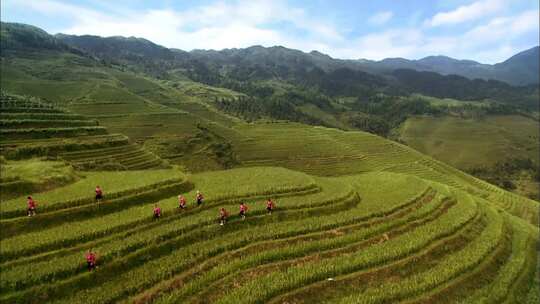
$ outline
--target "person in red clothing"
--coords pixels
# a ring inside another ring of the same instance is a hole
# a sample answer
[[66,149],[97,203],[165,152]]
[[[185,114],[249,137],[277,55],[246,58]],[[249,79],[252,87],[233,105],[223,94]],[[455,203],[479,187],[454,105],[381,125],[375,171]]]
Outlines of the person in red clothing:
[[30,217],[35,215],[36,213],[36,203],[31,196],[28,196],[27,199],[27,215]]
[[89,249],[85,256],[87,263],[87,267],[89,271],[96,269],[96,262],[97,258],[95,253],[90,250]]
[[95,201],[100,203],[103,198],[103,192],[99,185],[97,187],[96,185],[95,194]]
[[275,206],[274,202],[270,199],[268,199],[266,203],[266,209],[269,215],[270,214],[271,214],[273,210],[275,207]]
[[155,219],[159,219],[161,217],[162,211],[161,213],[161,209],[156,203],[155,206],[153,210],[154,217]]
[[245,216],[248,209],[247,205],[245,205],[242,201],[240,204],[240,210],[239,215],[241,216],[242,220],[244,220],[246,216]]
[[220,225],[224,225],[228,217],[228,212],[224,209],[226,208],[220,208],[219,215],[220,213]]
[[199,206],[203,203],[204,199],[203,195],[202,194],[199,190],[197,190],[196,197],[197,206]]
[[178,195],[179,207],[180,209],[184,210],[186,207],[186,200],[184,196],[180,195]]

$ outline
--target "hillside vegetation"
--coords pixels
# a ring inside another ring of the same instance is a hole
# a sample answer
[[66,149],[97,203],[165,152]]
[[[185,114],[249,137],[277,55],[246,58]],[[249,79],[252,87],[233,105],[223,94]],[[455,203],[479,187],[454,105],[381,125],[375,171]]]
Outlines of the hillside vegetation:
[[442,117],[437,118],[421,116],[409,118],[400,128],[399,139],[403,142],[419,151],[473,174],[499,186],[534,199],[539,199],[540,180],[538,178],[540,170],[539,163],[539,134],[538,121],[521,116],[513,115],[491,115],[479,118]]
[[[143,303],[185,303],[334,302],[345,303],[363,301],[381,302],[403,300],[449,302],[457,301],[522,303],[532,296],[535,256],[534,241],[538,235],[537,228],[501,208],[538,208],[537,203],[508,195],[508,204],[494,204],[496,196],[503,199],[507,194],[469,178],[463,176],[445,184],[409,175],[381,171],[331,178],[315,177],[278,168],[254,167],[192,175],[186,179],[180,172],[146,171],[144,179],[136,178],[141,172],[88,174],[77,183],[37,195],[40,213],[34,218],[26,218],[20,204],[21,198],[3,202],[1,262],[2,277],[0,302],[5,303],[30,303],[46,301],[57,303],[105,303],[121,301]],[[217,209],[221,207],[234,211],[239,201],[246,201],[250,207],[246,221],[233,215],[225,226],[217,226]],[[83,253],[90,248],[99,254],[99,269],[89,273],[83,266]],[[97,205],[91,201],[91,190],[96,181],[106,187],[106,201]],[[183,193],[190,199],[188,211],[177,210],[176,193]],[[191,201],[196,191],[191,189],[202,189],[206,196],[203,206],[197,208]],[[264,198],[273,197],[278,207],[272,215],[265,215]],[[163,217],[156,221],[150,217],[154,201],[163,208]]]
[[[138,38],[51,35],[31,26],[2,23],[0,154],[2,196],[0,200],[0,303],[471,303],[536,303],[539,297],[537,241],[540,203],[504,189],[504,181],[490,178],[511,172],[516,175],[538,163],[538,135],[533,113],[534,87],[515,87],[505,83],[406,70],[374,75],[314,52],[308,54],[280,47],[188,52],[167,49]],[[452,166],[496,165],[471,172],[493,182],[489,183]],[[84,257],[89,250],[97,254],[97,269],[89,271]],[[28,217],[26,199],[31,194],[37,203],[37,215]],[[231,215],[223,226],[219,224],[219,208],[226,208]],[[242,201],[249,206],[246,220],[236,214]],[[104,199],[96,202],[94,189],[98,185],[104,190]],[[272,199],[277,206],[271,214],[266,211],[266,199]],[[187,199],[187,210],[178,208],[180,193]],[[153,209],[158,206],[163,210],[160,219],[153,218]],[[199,191],[205,196],[199,207],[194,198]],[[509,162],[503,155],[521,157]]]
[[3,156],[8,159],[19,160],[38,156],[57,157],[66,161],[79,169],[136,169],[155,168],[166,165],[161,159],[134,144],[130,144],[126,136],[119,134],[108,134],[107,129],[99,125],[98,121],[90,119],[85,116],[68,112],[34,98],[29,98],[1,93],[0,98],[0,121],[2,137],[0,141]]

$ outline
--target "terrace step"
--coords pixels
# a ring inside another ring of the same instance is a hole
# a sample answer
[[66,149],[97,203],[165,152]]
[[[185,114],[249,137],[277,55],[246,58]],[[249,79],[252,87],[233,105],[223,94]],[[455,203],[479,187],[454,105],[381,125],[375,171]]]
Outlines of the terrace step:
[[4,119],[0,119],[0,128],[8,129],[12,128],[21,129],[26,129],[49,128],[64,128],[69,127],[90,126],[99,126],[98,122],[95,120],[69,120],[51,119],[47,120],[45,119],[28,119],[18,120]]
[[78,127],[56,128],[44,128],[22,129],[0,129],[0,137],[10,140],[21,139],[32,139],[55,138],[66,138],[82,136],[93,135],[102,135],[106,134],[107,130],[105,127],[96,126],[92,127]]
[[10,120],[33,119],[59,120],[91,120],[87,117],[82,115],[69,113],[6,113],[2,112],[0,115],[0,119],[5,120],[12,119]]
[[137,164],[145,162],[152,160],[155,160],[156,158],[153,154],[147,153],[142,153],[140,154],[135,156],[127,159],[122,160],[121,162],[124,166],[128,166],[128,167],[137,165]]
[[129,166],[127,167],[131,170],[144,170],[148,169],[155,168],[159,167],[163,165],[163,161],[159,159],[153,159],[155,160],[150,160],[146,162],[141,163]]
[[133,153],[139,153],[144,150],[140,147],[136,145],[132,144],[121,145],[123,146],[98,149],[93,149],[76,152],[63,153],[59,155],[64,159],[69,161],[78,162],[90,161],[94,159],[98,159],[117,156],[123,155],[121,156],[129,155]]
[[67,113],[63,111],[58,109],[52,108],[37,108],[13,107],[0,107],[0,111],[4,113]]

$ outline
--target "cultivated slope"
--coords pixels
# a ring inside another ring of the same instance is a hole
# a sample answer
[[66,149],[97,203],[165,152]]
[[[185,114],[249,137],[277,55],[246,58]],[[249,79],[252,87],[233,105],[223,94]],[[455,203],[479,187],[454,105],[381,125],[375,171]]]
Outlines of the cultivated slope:
[[0,142],[1,154],[8,159],[25,159],[38,156],[54,156],[59,157],[80,169],[90,169],[94,168],[107,169],[143,169],[164,166],[164,162],[153,154],[148,152],[136,145],[129,143],[127,136],[119,134],[109,134],[106,128],[99,125],[98,121],[82,115],[74,114],[52,106],[35,99],[31,99],[13,95],[1,94],[0,99],[0,126],[1,138]]
[[[342,177],[316,177],[280,168],[254,167],[186,176],[174,171],[146,171],[144,180],[126,189],[118,181],[134,179],[138,172],[102,173],[99,178],[109,179],[105,202],[98,205],[91,203],[91,186],[95,177],[87,176],[90,193],[77,183],[35,197],[44,203],[35,218],[24,218],[24,209],[16,206],[23,198],[1,203],[12,208],[0,222],[3,229],[0,266],[2,273],[0,303],[285,303],[378,303],[402,301],[421,303],[431,302],[522,303],[527,300],[536,264],[535,240],[539,234],[537,228],[503,211],[492,202],[454,187],[409,175],[387,172],[373,172]],[[99,254],[98,270],[89,273],[84,267],[84,252],[91,248]],[[220,207],[228,208],[232,215],[225,227],[217,225],[217,212]],[[246,201],[250,207],[246,221],[235,215],[239,201]],[[177,210],[176,194],[184,192],[189,201],[187,211]],[[193,200],[196,188],[203,191],[207,197],[202,207],[195,207]],[[155,201],[163,208],[163,217],[157,221],[150,218]],[[266,214],[264,200],[269,197],[276,201],[277,209],[270,215]],[[124,174],[121,180],[112,174]],[[67,193],[69,197],[62,197],[57,193]]]

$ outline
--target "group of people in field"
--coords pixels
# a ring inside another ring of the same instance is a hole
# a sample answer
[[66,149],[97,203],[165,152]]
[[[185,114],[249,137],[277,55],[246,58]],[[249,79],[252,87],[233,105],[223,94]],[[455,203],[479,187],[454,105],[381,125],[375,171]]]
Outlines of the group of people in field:
[[[97,268],[97,254],[90,249],[85,255],[88,270],[91,271]],[[27,196],[27,215],[30,217],[36,215],[36,208],[37,204],[31,196]],[[229,217],[228,211],[223,206],[219,210],[219,222],[221,226],[225,225]],[[239,206],[239,215],[242,220],[245,220],[249,207],[242,201]],[[99,184],[95,189],[95,202],[99,203],[103,200],[104,194]],[[182,195],[178,195],[178,208],[181,210],[187,210],[187,203],[186,198]],[[157,204],[155,204],[153,210],[153,218],[158,219],[162,217],[162,208]],[[197,207],[201,206],[204,201],[203,195],[198,189],[195,198],[195,202]],[[275,208],[275,204],[270,198],[266,202],[266,212],[270,215]]]
[[[220,225],[224,225],[229,217],[229,212],[223,207],[219,209],[219,219]],[[241,202],[239,208],[239,215],[242,220],[246,219],[246,215],[248,210],[248,206],[243,202]],[[187,203],[186,198],[182,195],[178,195],[178,208],[181,210],[187,210]],[[154,219],[159,219],[162,215],[162,209],[156,203],[153,210],[153,215]],[[269,198],[266,202],[266,209],[269,215],[271,214],[275,207],[275,203]],[[196,198],[196,203],[197,207],[203,204],[204,198],[201,192],[197,190],[195,200]]]
[[[30,217],[35,216],[36,214],[37,203],[36,202],[33,198],[32,196],[28,196],[27,199],[27,216]],[[98,203],[102,201],[103,199],[103,191],[98,184],[95,189],[95,202]]]

